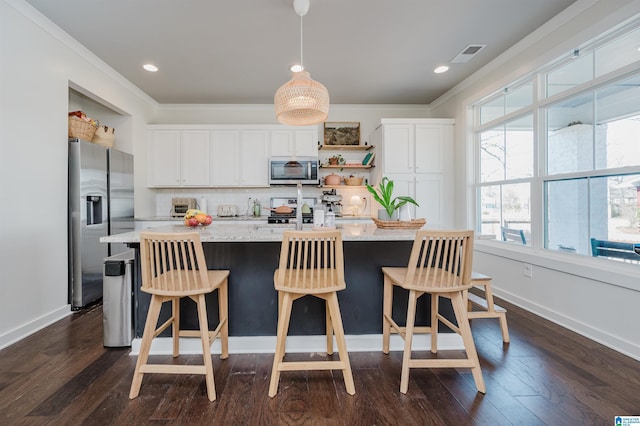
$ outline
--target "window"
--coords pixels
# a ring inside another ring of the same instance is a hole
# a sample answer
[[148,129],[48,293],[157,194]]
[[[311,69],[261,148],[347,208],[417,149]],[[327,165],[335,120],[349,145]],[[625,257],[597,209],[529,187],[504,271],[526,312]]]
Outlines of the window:
[[528,80],[523,83],[519,83],[511,88],[506,88],[499,94],[494,95],[491,99],[486,101],[478,108],[479,114],[479,120],[481,124],[485,124],[518,110],[531,105],[533,101],[533,96],[534,86],[532,80]]
[[502,228],[522,230],[525,236],[526,244],[529,244],[531,233],[531,217],[529,208],[530,204],[530,183],[521,183],[519,184],[507,184],[483,186],[481,189],[481,205],[482,215],[480,232],[484,235],[493,235],[498,239],[502,239]]
[[594,150],[593,119],[592,115],[593,109],[592,93],[569,99],[547,108],[547,173],[552,174],[574,172],[586,170],[593,170]]
[[572,55],[572,60],[565,65],[548,73],[546,81],[547,97],[550,97],[580,85],[593,79],[593,58],[592,54],[580,54],[577,52]]
[[638,191],[640,184],[640,174],[550,181],[546,182],[547,215],[547,235],[546,248],[576,253],[589,256],[591,253],[590,238],[623,242],[640,243],[640,213]]
[[533,116],[529,114],[522,117],[489,129],[480,133],[480,208],[482,212],[481,223],[481,233],[495,235],[497,239],[502,238],[501,227],[521,229],[529,236],[531,219],[529,210],[530,200],[530,180],[533,176],[534,155],[533,146]]
[[[476,116],[476,138],[479,165],[476,181],[478,208],[478,231],[502,240],[501,229],[505,227],[524,231],[526,243],[547,249],[591,256],[591,238],[640,244],[640,50],[640,29],[632,29],[593,43],[579,51],[569,52],[565,59],[542,71],[513,90],[503,90],[475,106]],[[542,83],[541,96],[536,96],[533,83],[536,79]],[[532,230],[540,230],[540,235],[532,235]],[[540,168],[536,166],[538,159],[543,162]],[[532,193],[541,195],[532,199]]]

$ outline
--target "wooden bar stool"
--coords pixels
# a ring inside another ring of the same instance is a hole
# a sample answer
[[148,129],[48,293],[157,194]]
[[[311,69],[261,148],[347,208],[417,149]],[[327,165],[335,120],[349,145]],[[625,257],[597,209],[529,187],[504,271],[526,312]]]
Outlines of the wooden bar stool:
[[[151,294],[151,300],[139,353],[129,395],[131,399],[138,397],[144,373],[184,374],[200,374],[205,375],[208,399],[213,402],[216,397],[210,347],[217,336],[221,337],[221,359],[228,358],[228,270],[207,270],[206,263],[199,233],[169,233],[141,232],[140,237],[140,244],[142,275],[142,285],[141,290]],[[179,356],[179,337],[197,337],[201,338],[204,365],[148,364],[148,358],[152,340],[171,325],[172,327],[173,349],[173,357]],[[182,297],[188,297],[197,304],[199,330],[180,330],[180,313],[179,302]],[[219,323],[215,331],[209,332],[205,299],[205,295],[218,289]],[[162,303],[172,302],[172,316],[160,326],[156,328]]]
[[[346,288],[344,277],[344,263],[342,237],[340,231],[285,231],[282,239],[279,268],[274,272],[274,287],[278,291],[279,307],[276,347],[268,396],[274,397],[277,393],[281,371],[316,370],[342,370],[347,393],[351,395],[355,394],[355,388],[345,341],[344,333],[338,301],[337,292]],[[293,302],[308,294],[325,300],[326,314],[327,354],[333,354],[333,331],[336,338],[340,360],[334,361],[284,362],[285,345]]]
[[[464,296],[464,292],[471,287],[471,270],[473,251],[473,231],[438,231],[422,230],[417,232],[407,267],[383,267],[384,281],[383,322],[383,352],[389,354],[390,334],[392,330],[400,335],[405,341],[401,376],[400,393],[406,393],[408,389],[409,373],[410,368],[470,368],[478,391],[485,394],[486,390],[468,319]],[[431,353],[437,353],[437,336],[439,321],[462,336],[467,358],[449,359],[436,358],[428,359],[416,359],[411,357],[413,332],[425,332],[431,334]],[[393,294],[393,286],[398,286],[409,291],[406,327],[401,327],[392,318]],[[427,327],[415,327],[415,319],[417,299],[424,294],[431,294],[431,324]],[[457,326],[438,313],[438,297],[450,298],[456,318]]]
[[[491,277],[472,271],[471,280],[472,285],[476,287],[483,287],[484,293],[484,299],[480,296],[469,292],[465,292],[465,296],[468,300],[467,305],[468,313],[467,315],[470,320],[476,318],[495,318],[499,319],[503,340],[506,343],[510,342],[506,317],[506,309],[498,305],[494,304],[491,288]],[[472,310],[475,305],[482,309],[478,311]]]

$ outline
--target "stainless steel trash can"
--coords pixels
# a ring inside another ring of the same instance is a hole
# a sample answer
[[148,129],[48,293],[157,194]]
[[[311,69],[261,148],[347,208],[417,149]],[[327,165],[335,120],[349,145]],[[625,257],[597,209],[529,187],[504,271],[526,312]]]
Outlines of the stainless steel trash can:
[[103,287],[103,329],[104,337],[103,346],[108,347],[122,347],[131,346],[133,334],[132,309],[133,274],[134,250],[123,253],[106,258],[104,264]]

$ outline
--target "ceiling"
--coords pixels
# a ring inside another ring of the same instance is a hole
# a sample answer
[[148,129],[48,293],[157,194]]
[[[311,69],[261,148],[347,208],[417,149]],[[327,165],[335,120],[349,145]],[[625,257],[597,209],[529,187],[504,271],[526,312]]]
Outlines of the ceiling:
[[[271,104],[276,90],[290,78],[289,66],[300,61],[300,17],[294,12],[292,0],[26,0],[30,4],[143,91],[160,103],[179,104]],[[303,19],[304,39],[303,47],[304,65],[313,78],[327,86],[333,104],[429,104],[567,7],[576,0],[311,0],[310,10]],[[433,74],[433,68],[448,63],[471,43],[488,45],[466,63],[453,63],[445,74]],[[155,74],[144,71],[142,65],[149,62],[160,68]]]

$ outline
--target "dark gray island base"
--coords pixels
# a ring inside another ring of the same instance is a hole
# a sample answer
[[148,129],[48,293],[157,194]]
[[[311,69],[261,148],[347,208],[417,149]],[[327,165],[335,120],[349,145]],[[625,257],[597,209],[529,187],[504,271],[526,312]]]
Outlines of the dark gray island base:
[[[275,336],[277,325],[277,294],[273,285],[273,274],[279,263],[280,242],[272,241],[248,242],[203,242],[208,269],[230,269],[229,284],[229,336]],[[338,293],[344,329],[347,335],[382,334],[383,277],[381,266],[406,266],[413,241],[367,241],[344,241],[346,290]],[[291,319],[289,335],[319,335],[325,333],[324,304],[322,300],[312,297],[304,297],[294,303]],[[134,336],[141,339],[151,296],[140,290],[139,242],[129,242],[130,246],[136,250],[136,267],[138,272],[134,290]],[[194,302],[184,298],[181,303],[181,323],[183,328],[197,329],[197,318]],[[394,318],[400,325],[405,323],[408,293],[394,289]],[[425,295],[419,301],[416,324],[428,326],[430,309],[429,296]],[[217,293],[206,296],[210,327],[217,325]],[[448,318],[454,318],[449,300],[441,300],[440,311]],[[169,304],[164,304],[160,321],[166,320],[169,315]],[[169,332],[162,334],[168,336]]]

